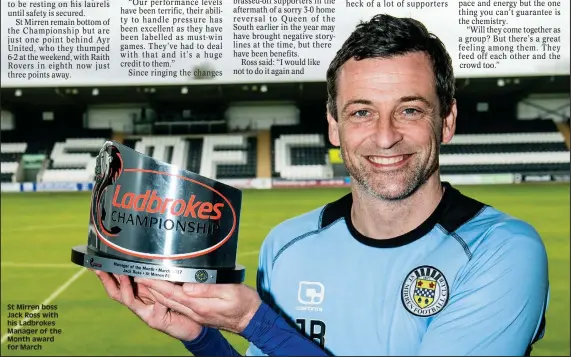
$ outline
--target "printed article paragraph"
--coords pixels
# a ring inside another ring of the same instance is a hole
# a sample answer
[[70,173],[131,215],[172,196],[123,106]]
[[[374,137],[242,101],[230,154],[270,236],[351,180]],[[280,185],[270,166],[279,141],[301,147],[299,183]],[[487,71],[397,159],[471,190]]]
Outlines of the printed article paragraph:
[[331,60],[355,25],[379,13],[416,18],[442,39],[452,56],[456,76],[477,75],[512,75],[524,74],[536,68],[553,73],[568,70],[569,28],[565,26],[569,12],[569,2],[542,0],[433,1],[391,0],[94,0],[6,0],[2,10],[3,49],[2,54],[2,78],[8,84],[20,85],[29,82],[48,84],[145,83],[153,82],[176,83],[192,80],[231,81],[295,81],[299,80],[322,81]]

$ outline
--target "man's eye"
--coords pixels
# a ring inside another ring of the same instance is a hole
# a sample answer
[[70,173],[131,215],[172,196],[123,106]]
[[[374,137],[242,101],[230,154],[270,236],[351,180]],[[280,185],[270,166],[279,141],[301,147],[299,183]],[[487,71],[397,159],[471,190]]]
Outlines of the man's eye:
[[359,117],[363,117],[369,114],[370,113],[366,110],[359,110],[355,112],[351,115],[354,116]]
[[403,111],[405,115],[417,115],[421,113],[421,112],[414,108],[407,108]]

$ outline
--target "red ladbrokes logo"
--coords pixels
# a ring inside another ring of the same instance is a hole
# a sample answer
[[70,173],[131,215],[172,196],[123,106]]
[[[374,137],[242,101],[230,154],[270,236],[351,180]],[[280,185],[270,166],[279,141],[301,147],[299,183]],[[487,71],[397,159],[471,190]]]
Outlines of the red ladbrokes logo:
[[113,196],[112,205],[117,208],[132,209],[138,212],[157,213],[164,214],[168,213],[175,217],[196,218],[204,220],[219,220],[222,216],[221,210],[226,206],[222,203],[200,202],[193,193],[188,200],[163,197],[158,196],[155,190],[148,190],[143,194],[136,194],[132,192],[127,192],[121,193],[121,185],[117,185]]
[[[232,204],[225,195],[207,184],[182,176],[166,172],[145,169],[127,168],[122,170],[122,178],[127,175],[122,185],[118,182],[108,188],[113,190],[108,197],[112,199],[108,206],[111,210],[108,220],[109,224],[116,228],[121,233],[113,234],[104,229],[101,220],[94,225],[98,236],[102,242],[113,249],[128,255],[149,259],[189,259],[210,253],[220,248],[233,236],[237,228],[237,214]],[[176,233],[178,239],[198,240],[199,250],[181,252],[167,255],[163,254],[157,254],[160,250],[155,251],[154,245],[150,245],[146,248],[154,251],[140,251],[140,245],[136,244],[137,248],[129,246],[137,240],[121,240],[120,236],[124,234],[129,237],[134,234],[140,239],[146,239],[150,228],[153,232]],[[187,185],[193,186],[193,193],[186,197],[168,197],[155,189],[142,192],[133,192],[127,188],[131,173],[141,173],[154,176],[168,176],[170,180],[175,179],[185,181]],[[141,228],[140,235],[131,229]],[[199,197],[208,197],[207,201]],[[202,195],[203,189],[207,191]]]

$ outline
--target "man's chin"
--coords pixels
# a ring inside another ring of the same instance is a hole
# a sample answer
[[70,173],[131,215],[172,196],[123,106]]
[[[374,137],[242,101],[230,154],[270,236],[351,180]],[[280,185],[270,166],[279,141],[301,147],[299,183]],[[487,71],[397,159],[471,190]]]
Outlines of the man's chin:
[[410,180],[403,180],[398,177],[394,177],[387,179],[391,182],[383,181],[385,182],[372,182],[367,186],[369,193],[376,197],[380,199],[391,201],[396,201],[403,200],[409,197],[415,190],[415,186],[411,184]]
[[380,199],[387,201],[400,201],[405,199],[409,197],[410,196],[410,192],[406,190],[388,190],[384,189],[386,190],[380,190],[372,192],[374,196]]

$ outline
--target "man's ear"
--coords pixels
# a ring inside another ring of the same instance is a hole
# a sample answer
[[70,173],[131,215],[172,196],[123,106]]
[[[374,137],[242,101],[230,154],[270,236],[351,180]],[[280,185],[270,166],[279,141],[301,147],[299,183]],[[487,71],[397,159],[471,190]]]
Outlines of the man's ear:
[[456,101],[457,100],[453,99],[451,109],[449,114],[444,118],[442,128],[442,143],[446,144],[450,142],[454,136],[456,127],[457,109]]
[[327,111],[328,131],[329,140],[332,145],[338,147],[340,146],[340,140],[339,135],[338,124],[337,120],[335,120],[331,114],[331,113],[328,107]]

